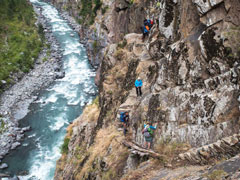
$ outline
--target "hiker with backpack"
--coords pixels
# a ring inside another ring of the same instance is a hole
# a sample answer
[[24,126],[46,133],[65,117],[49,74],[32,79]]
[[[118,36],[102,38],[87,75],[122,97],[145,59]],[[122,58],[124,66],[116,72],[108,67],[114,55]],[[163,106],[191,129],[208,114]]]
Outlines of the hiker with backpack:
[[128,112],[120,112],[120,121],[121,121],[123,126],[123,130],[124,136],[126,136],[127,130],[128,125],[129,127],[129,117]]
[[146,23],[149,28],[150,31],[152,27],[153,26],[154,22],[153,20],[147,19],[145,23]]
[[145,140],[144,147],[148,149],[150,149],[152,144],[153,138],[153,131],[156,130],[157,124],[157,122],[153,127],[150,122],[146,122],[148,123],[144,124],[144,130],[143,128],[142,133],[144,136]]
[[137,96],[141,96],[142,94],[141,88],[143,84],[141,79],[139,76],[138,78],[135,82],[135,84],[136,92]]
[[148,19],[144,19],[144,23],[143,21],[144,26],[142,28],[143,38],[142,36],[142,41],[144,41],[145,37],[148,36],[149,32],[152,27],[154,23],[153,20]]
[[144,41],[145,37],[148,36],[149,32],[149,27],[147,25],[142,27],[142,32],[143,36],[142,37],[142,41]]

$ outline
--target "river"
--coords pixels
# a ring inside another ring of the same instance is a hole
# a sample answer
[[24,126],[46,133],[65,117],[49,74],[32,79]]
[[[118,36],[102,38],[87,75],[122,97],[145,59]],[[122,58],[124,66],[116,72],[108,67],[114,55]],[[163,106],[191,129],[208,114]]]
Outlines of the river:
[[41,6],[43,15],[48,19],[53,33],[60,45],[60,48],[63,49],[63,66],[65,73],[65,78],[57,80],[47,89],[41,91],[38,100],[31,104],[29,108],[29,112],[20,122],[20,126],[24,127],[30,125],[32,129],[31,131],[27,133],[21,147],[10,153],[3,161],[9,165],[9,168],[2,172],[8,172],[13,175],[25,172],[27,173],[18,177],[22,180],[49,180],[53,179],[56,165],[56,161],[60,158],[61,154],[60,148],[63,142],[64,137],[66,133],[66,128],[69,124],[71,122],[81,114],[85,104],[89,104],[94,99],[97,92],[97,89],[94,83],[95,72],[89,63],[84,46],[79,43],[79,37],[77,33],[73,31],[66,21],[61,18],[58,11],[52,6],[44,2],[36,0],[31,0],[32,3]]

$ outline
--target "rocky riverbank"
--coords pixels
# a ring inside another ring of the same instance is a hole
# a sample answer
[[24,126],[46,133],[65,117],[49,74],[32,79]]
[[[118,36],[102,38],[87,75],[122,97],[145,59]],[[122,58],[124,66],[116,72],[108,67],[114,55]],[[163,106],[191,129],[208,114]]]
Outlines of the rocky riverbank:
[[[28,112],[28,107],[33,101],[37,99],[39,92],[37,92],[50,84],[56,79],[64,77],[64,73],[62,70],[62,64],[61,60],[62,54],[58,43],[53,35],[47,19],[41,14],[42,10],[38,7],[33,7],[37,15],[37,20],[36,24],[42,24],[44,30],[46,42],[49,46],[44,48],[36,61],[34,68],[31,72],[25,75],[22,79],[9,89],[2,94],[0,98],[0,112],[1,116],[0,127],[1,127],[0,134],[0,161],[10,150],[14,150],[18,146],[20,146],[24,136],[24,132],[30,130],[30,127],[19,127],[18,120],[22,119]],[[7,164],[0,164],[0,168],[7,168]]]

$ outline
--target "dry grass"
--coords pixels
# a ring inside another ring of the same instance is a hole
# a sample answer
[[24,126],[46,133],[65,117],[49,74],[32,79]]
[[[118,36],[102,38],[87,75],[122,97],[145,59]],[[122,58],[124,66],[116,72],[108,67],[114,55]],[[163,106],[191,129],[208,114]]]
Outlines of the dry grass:
[[81,116],[75,121],[73,122],[73,126],[75,126],[83,121],[80,120],[84,120],[84,122],[93,122],[97,121],[98,117],[100,113],[100,111],[99,106],[97,102],[93,103],[92,104],[85,107],[83,112]]
[[155,147],[155,151],[160,154],[164,156],[162,157],[166,157],[166,158],[159,160],[161,161],[157,160],[155,161],[157,162],[155,163],[164,165],[171,164],[172,167],[177,166],[176,162],[175,164],[175,159],[177,158],[180,153],[185,152],[191,148],[189,144],[177,142],[163,141],[162,140],[157,143],[156,143]]
[[235,57],[237,57],[240,53],[240,28],[239,26],[237,27],[233,26],[231,27],[222,34],[227,38],[228,41],[226,43],[228,47],[232,47],[231,48],[233,52],[234,53],[229,55]]
[[[100,111],[98,102],[98,98],[96,98],[96,100],[90,105],[86,106],[86,107],[84,110],[82,115],[71,124],[67,127],[67,133],[65,138],[70,139],[72,139],[71,138],[73,131],[73,127],[75,127],[79,126],[83,123],[89,122],[88,123],[92,122],[96,122],[98,118]],[[80,146],[82,147],[75,147],[74,150],[72,150],[70,151],[74,153],[75,158],[69,159],[68,160],[68,155],[64,153],[58,161],[57,163],[56,170],[56,171],[60,172],[64,170],[65,170],[66,164],[71,163],[69,164],[73,163],[75,165],[73,166],[78,166],[82,161],[88,154],[86,152],[86,147]]]
[[[120,179],[123,180],[143,180],[150,179],[150,177],[153,177],[153,173],[160,168],[162,167],[158,167],[152,162],[154,161],[146,161],[142,163],[141,163],[137,169],[136,170],[132,170],[128,172],[125,176]],[[139,167],[141,166],[142,168]]]
[[222,178],[223,177],[227,175],[227,173],[225,171],[221,170],[215,170],[209,174],[203,175],[206,177],[211,180],[221,180]]
[[117,49],[119,50],[115,51],[114,56],[117,60],[121,61],[121,60],[125,59],[125,54],[123,49]]
[[[102,179],[111,179],[117,176],[118,172],[119,165],[120,164],[127,158],[128,153],[127,149],[123,146],[122,147],[121,142],[124,138],[121,133],[122,132],[118,132],[114,126],[109,126],[109,127],[99,130],[96,137],[95,142],[90,148],[88,151],[89,153],[89,157],[87,161],[81,171],[77,174],[76,179],[83,179],[87,177],[88,173],[98,171],[99,175],[100,173],[102,177]],[[103,159],[106,164],[108,164],[106,166],[107,170],[103,171],[101,170],[100,163]]]

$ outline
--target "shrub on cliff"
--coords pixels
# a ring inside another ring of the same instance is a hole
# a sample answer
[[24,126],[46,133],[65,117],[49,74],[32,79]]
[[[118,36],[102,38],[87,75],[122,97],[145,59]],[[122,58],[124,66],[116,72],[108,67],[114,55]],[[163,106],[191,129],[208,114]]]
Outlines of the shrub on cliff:
[[78,8],[80,8],[80,12],[79,13],[80,19],[78,21],[80,24],[91,25],[94,23],[95,18],[97,14],[97,11],[101,8],[102,4],[103,3],[99,0],[81,0],[79,5]]
[[62,146],[61,147],[61,153],[63,154],[67,154],[68,152],[68,146],[70,139],[66,137],[64,140],[64,142]]

